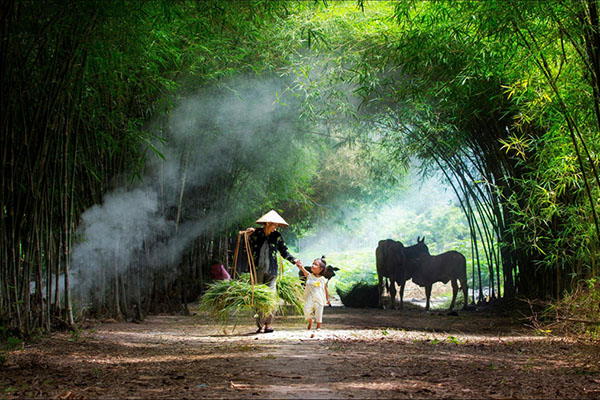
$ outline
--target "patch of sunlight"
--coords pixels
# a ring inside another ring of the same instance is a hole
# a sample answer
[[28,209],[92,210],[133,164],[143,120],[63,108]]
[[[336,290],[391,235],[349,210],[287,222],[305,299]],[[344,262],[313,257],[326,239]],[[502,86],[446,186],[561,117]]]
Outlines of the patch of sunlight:
[[154,364],[158,363],[187,362],[206,362],[207,360],[231,358],[229,359],[254,358],[258,359],[264,356],[262,353],[257,352],[255,353],[245,353],[242,355],[239,353],[221,353],[217,354],[185,355],[180,354],[151,356],[120,356],[117,358],[94,358],[86,360],[80,360],[84,363],[89,364],[103,364],[110,365],[133,364],[146,364],[150,363]]
[[385,381],[374,381],[346,382],[342,382],[336,383],[332,386],[341,390],[356,389],[383,390],[391,390],[403,388],[405,389],[409,388],[413,388],[418,385],[422,385],[424,383],[422,381],[402,379],[403,380]]

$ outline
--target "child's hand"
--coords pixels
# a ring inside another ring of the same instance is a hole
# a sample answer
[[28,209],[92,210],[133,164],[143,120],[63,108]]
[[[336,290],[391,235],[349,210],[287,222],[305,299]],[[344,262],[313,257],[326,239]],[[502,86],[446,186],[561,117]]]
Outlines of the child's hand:
[[300,269],[304,268],[303,267],[303,265],[300,259],[297,259],[296,262],[296,266]]

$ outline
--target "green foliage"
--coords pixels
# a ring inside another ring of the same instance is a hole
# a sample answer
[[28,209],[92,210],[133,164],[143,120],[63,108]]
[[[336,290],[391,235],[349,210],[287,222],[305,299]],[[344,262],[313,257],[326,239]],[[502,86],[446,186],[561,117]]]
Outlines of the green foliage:
[[368,285],[376,284],[378,282],[374,259],[374,250],[368,249],[349,251],[332,253],[327,255],[328,264],[334,265],[340,269],[332,280],[329,286],[330,291],[339,290],[345,293],[349,292],[354,285],[361,283]]
[[237,279],[228,281],[220,280],[210,283],[209,287],[200,300],[200,309],[209,313],[218,322],[225,325],[233,318],[235,320],[245,312],[269,314],[278,310],[285,315],[285,305],[291,305],[294,312],[299,314],[303,313],[303,290],[298,279],[284,276],[277,282],[277,293],[272,292],[265,284],[257,285],[252,288],[249,274],[243,274]]
[[14,350],[22,347],[24,343],[22,339],[13,336],[9,336],[6,340],[7,341],[3,344],[3,348],[6,350]]
[[274,293],[265,285],[255,285],[253,289],[248,276],[242,276],[238,279],[228,281],[220,280],[214,282],[210,284],[208,289],[203,295],[200,301],[200,309],[204,311],[209,312],[216,321],[224,325],[228,323],[232,317],[235,319],[243,312],[261,312],[268,315],[277,309],[278,301]]
[[81,331],[76,327],[72,327],[74,328],[69,331],[71,337],[70,337],[69,341],[71,341],[75,342],[80,340],[81,338]]
[[[210,216],[212,211],[228,215],[226,222],[208,228],[216,237],[235,230],[265,208],[278,208],[294,223],[292,233],[297,236],[313,233],[318,224],[328,224],[332,234],[342,234],[359,221],[346,211],[350,208],[369,216],[400,188],[409,186],[402,176],[410,161],[416,159],[425,178],[440,170],[459,196],[469,229],[465,231],[457,208],[410,213],[398,226],[394,237],[410,244],[418,235],[427,237],[433,253],[453,248],[471,258],[470,248],[480,253],[471,263],[483,269],[477,278],[506,280],[508,291],[516,289],[516,276],[523,295],[546,297],[576,290],[575,282],[599,275],[599,207],[600,99],[597,2],[492,0],[488,1],[314,2],[216,1],[190,2],[113,0],[78,2],[67,8],[58,0],[7,2],[1,40],[3,44],[1,159],[5,160],[2,170],[1,220],[2,298],[0,314],[13,329],[33,331],[37,326],[21,326],[23,320],[50,325],[50,317],[43,318],[42,296],[35,297],[40,307],[24,310],[27,291],[5,290],[11,282],[25,282],[23,261],[40,260],[39,268],[32,268],[40,282],[50,266],[66,264],[81,213],[113,188],[146,176],[150,154],[181,159],[183,168],[217,157],[226,162],[188,195],[177,205],[184,221]],[[256,142],[245,144],[243,131],[216,128],[213,120],[196,120],[188,141],[177,142],[169,126],[177,106],[200,91],[217,106],[227,91],[241,97],[239,115],[246,116],[251,108],[274,109],[271,127],[254,127]],[[336,280],[342,289],[375,281],[374,264],[355,254],[329,260],[341,269]],[[269,104],[255,103],[243,81],[274,79],[282,84]],[[197,246],[203,253],[218,240],[205,236]],[[177,155],[166,154],[164,143],[175,146]],[[161,198],[161,205],[168,209],[173,199]],[[170,183],[160,179],[161,190]]]
[[591,278],[587,280],[580,282],[573,291],[564,293],[563,297],[559,300],[548,306],[541,315],[541,323],[537,326],[537,330],[548,336],[554,331],[571,334],[596,341],[600,339],[600,309],[597,304],[600,304],[600,278]]
[[[459,288],[455,302],[454,309],[462,309],[465,302],[462,291],[459,286]],[[436,308],[443,309],[448,309],[451,303],[452,295],[452,289],[450,289],[449,292],[444,295],[445,299],[443,303]],[[478,292],[477,290],[478,288],[477,284],[473,285],[473,282],[468,279],[468,284],[470,289],[475,289],[475,296],[477,301]],[[489,279],[489,276],[483,277],[485,283],[486,278]],[[467,299],[467,303],[469,303],[469,299]]]
[[[177,102],[199,89],[226,83],[234,76],[272,76],[283,61],[280,55],[264,49],[272,47],[279,32],[268,29],[272,22],[285,16],[286,6],[283,2],[235,1],[174,2],[158,0],[125,2],[118,0],[79,2],[67,8],[59,0],[8,2],[2,33],[2,59],[7,61],[2,78],[3,95],[1,148],[10,164],[3,165],[2,182],[7,189],[0,198],[3,210],[11,210],[13,217],[1,219],[0,232],[3,238],[12,237],[0,246],[0,257],[17,265],[23,260],[42,260],[38,271],[40,281],[51,264],[63,266],[68,260],[75,230],[85,209],[97,203],[115,187],[132,186],[148,172],[147,160],[152,153],[166,160],[165,142],[173,139],[165,130],[149,128],[159,125],[158,120],[169,120]],[[205,196],[195,200],[189,209],[205,212],[216,197],[222,207],[242,204],[241,198],[247,199],[245,214],[239,213],[222,228],[226,232],[249,215],[281,203],[282,199],[297,199],[296,192],[312,175],[310,148],[292,118],[273,122],[291,127],[282,133],[294,133],[295,137],[273,136],[269,129],[262,132],[263,148],[247,150],[246,155],[262,153],[264,158],[233,159],[228,172],[211,175],[202,190]],[[25,281],[23,276],[13,276],[2,284],[3,307],[12,302],[18,306],[0,310],[0,315],[20,330],[33,330],[19,321],[44,321],[45,327],[50,329],[50,317],[43,318],[42,296],[37,297],[36,315],[17,316],[24,306],[23,298],[11,298],[14,292],[4,290],[8,281]],[[200,140],[180,145],[189,152],[190,146],[217,141],[223,132],[202,128],[197,131]],[[160,198],[161,207],[167,208],[173,199]],[[97,310],[106,310],[109,304],[99,304]],[[12,173],[18,164],[24,173]],[[15,296],[26,296],[28,291],[15,292]],[[170,183],[160,181],[161,191]],[[241,138],[240,132],[235,131],[228,134]],[[180,155],[168,154],[171,162]],[[19,266],[13,274],[25,273]],[[236,211],[233,206],[228,209],[229,215]],[[118,278],[127,282],[127,275]]]
[[[369,192],[371,209],[363,204],[353,204],[362,214],[370,213],[379,206],[372,198],[384,198],[391,193],[383,189],[385,184],[377,186],[375,176],[394,177],[388,182],[393,186],[401,181],[399,172],[415,154],[423,161],[424,173],[441,169],[448,171],[446,178],[455,184],[458,194],[471,200],[461,206],[473,221],[469,238],[479,236],[478,244],[486,248],[486,262],[491,268],[489,274],[498,275],[500,267],[492,255],[497,251],[496,226],[504,224],[492,210],[498,200],[487,184],[505,173],[502,166],[491,172],[484,171],[486,152],[494,147],[496,133],[505,130],[500,126],[494,133],[480,130],[491,120],[502,119],[506,102],[501,95],[500,81],[493,76],[502,54],[481,47],[482,41],[477,35],[476,23],[470,22],[468,17],[455,18],[455,14],[470,10],[474,5],[416,2],[405,2],[394,10],[391,3],[373,2],[365,5],[365,10],[353,10],[348,3],[299,13],[322,38],[314,49],[327,46],[327,54],[316,57],[309,51],[293,64],[297,73],[298,88],[305,91],[307,114],[311,119],[325,121],[329,138],[341,134],[350,144],[360,143],[374,155],[373,147],[378,146],[380,158],[363,157],[360,164],[351,161],[350,166],[360,165],[372,181]],[[336,193],[341,181],[349,195],[359,199],[352,186],[352,176],[344,175],[332,184],[325,174],[329,171],[325,168],[320,170],[326,190],[315,191]],[[336,217],[326,221],[331,231],[349,229],[353,222],[343,213],[344,207],[334,207]],[[357,121],[348,130],[340,120],[350,118]],[[392,14],[401,19],[399,25],[387,17]],[[317,99],[326,98],[325,104],[316,103]],[[354,160],[350,151],[344,159]],[[331,215],[331,210],[323,209],[321,213]],[[299,64],[311,66],[304,69]]]
[[420,197],[414,208],[405,207],[397,216],[395,220],[396,227],[391,235],[394,239],[402,241],[405,246],[415,245],[417,237],[424,237],[432,254],[436,254],[450,250],[456,250],[464,253],[468,248],[469,238],[468,224],[466,224],[463,211],[453,203],[437,204],[433,201],[429,203],[430,199]]
[[[342,145],[332,148],[325,146],[320,150],[322,155],[315,161],[316,170],[304,191],[305,195],[306,207],[290,214],[301,223],[297,226],[293,226],[294,233],[303,236],[313,235],[326,225],[329,231],[345,231],[354,230],[358,219],[363,216],[376,214],[383,204],[400,190],[389,181],[397,182],[400,178],[392,166],[389,171],[382,171],[382,164],[389,165],[390,160],[386,154],[377,153],[378,149],[374,146],[363,144],[352,146]],[[390,180],[377,179],[383,176]],[[370,154],[371,162],[367,158],[366,154]]]
[[448,341],[451,343],[459,345],[463,343],[457,337],[453,336],[448,336]]
[[[336,88],[336,83],[348,81],[372,115],[370,121],[386,128],[380,132],[380,140],[401,162],[411,155],[419,156],[425,171],[441,169],[464,201],[462,207],[471,220],[470,234],[483,248],[491,275],[510,278],[508,290],[514,290],[512,277],[518,273],[532,295],[556,295],[569,286],[572,278],[596,275],[600,234],[596,201],[600,187],[597,170],[599,87],[592,60],[597,58],[594,33],[598,27],[596,2],[569,5],[563,2],[477,1],[471,2],[400,2],[394,10],[395,26],[377,18],[376,14],[387,9],[374,6],[362,16],[354,16],[351,11],[342,7],[310,14],[314,29],[326,34],[332,72],[339,80],[326,73],[319,79],[319,87]],[[312,113],[320,118],[347,111],[332,99],[328,112]],[[502,248],[506,271],[501,271],[498,247]],[[349,52],[336,51],[335,44],[345,45]],[[359,40],[354,29],[366,29]],[[369,35],[375,25],[379,35]]]
[[8,353],[15,350],[23,348],[24,343],[23,339],[8,334],[8,331],[5,326],[0,326],[0,368],[7,362],[8,358]]
[[[386,237],[401,241],[406,247],[415,244],[417,237],[424,237],[432,255],[451,250],[460,251],[467,259],[467,275],[469,288],[477,290],[479,286],[479,279],[473,280],[472,268],[477,269],[477,260],[472,257],[468,228],[461,209],[451,203],[438,205],[435,198],[419,197],[416,205],[407,198],[400,202],[401,206],[395,207],[387,212],[382,212],[378,215],[366,215],[366,224],[359,223],[346,227],[347,231],[339,233],[340,237],[338,241],[344,242],[346,237],[366,238],[375,235],[374,247],[362,247],[358,249],[332,252],[327,252],[327,243],[318,242],[300,253],[301,258],[307,260],[314,257],[318,254],[325,253],[329,264],[340,268],[330,283],[330,289],[344,294],[350,292],[355,285],[373,285],[378,283],[375,261],[375,251],[377,240]],[[487,259],[481,259],[479,264],[481,269],[482,286],[490,286],[490,278]],[[337,235],[336,229],[327,229],[321,235],[330,234]],[[462,302],[460,292],[457,301]],[[483,254],[483,246],[479,249]]]
[[281,314],[285,315],[286,311],[286,305],[290,305],[295,313],[301,315],[303,314],[303,288],[298,278],[282,275],[277,282],[277,294],[280,300],[281,300],[279,310]]

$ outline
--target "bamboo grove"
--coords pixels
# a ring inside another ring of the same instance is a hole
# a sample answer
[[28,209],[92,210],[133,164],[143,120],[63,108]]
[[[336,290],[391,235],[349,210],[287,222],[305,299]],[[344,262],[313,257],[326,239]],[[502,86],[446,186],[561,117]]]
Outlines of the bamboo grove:
[[[84,211],[95,204],[101,204],[106,194],[119,187],[135,188],[145,173],[146,161],[156,153],[166,134],[163,121],[181,80],[199,86],[250,68],[249,60],[259,66],[260,58],[250,58],[255,43],[239,45],[240,39],[258,35],[259,28],[280,5],[264,5],[259,9],[249,2],[155,2],[77,1],[66,7],[63,1],[3,1],[2,8],[2,129],[1,220],[0,323],[9,331],[29,333],[61,325],[74,326],[70,264],[73,246],[83,239],[75,236]],[[215,252],[224,253],[227,240],[222,233],[203,230],[177,256],[177,265],[167,262],[160,269],[152,270],[136,266],[122,271],[110,254],[94,276],[87,278],[97,280],[95,301],[77,309],[116,317],[142,318],[147,311],[178,311],[201,283],[201,268]],[[195,209],[207,214],[213,195],[224,200],[227,191],[249,176],[247,168],[240,164],[204,182]],[[183,223],[182,202],[173,204],[161,198],[161,210],[172,222],[172,230]],[[246,203],[248,213],[255,211],[258,206]],[[181,143],[174,151],[184,149],[190,143]],[[154,117],[156,128],[147,126]],[[145,250],[157,243],[144,243]],[[264,17],[254,18],[258,11]]]
[[[417,158],[424,174],[439,170],[459,198],[471,232],[474,287],[490,286],[492,297],[557,298],[598,273],[600,181],[598,171],[600,116],[600,63],[597,1],[376,2],[148,1],[84,1],[10,0],[2,2],[0,54],[2,83],[0,205],[0,327],[25,335],[63,325],[70,326],[87,315],[140,319],[151,312],[180,312],[201,293],[206,266],[214,258],[228,262],[236,231],[267,207],[280,207],[300,221],[295,235],[320,218],[328,199],[319,180],[325,153],[347,145],[365,149],[362,159],[373,180],[370,194],[393,181],[392,175]],[[387,164],[372,159],[377,152],[385,152]]]
[[[315,79],[315,86],[354,84],[354,94],[360,97],[359,118],[377,129],[376,139],[396,156],[397,163],[413,157],[420,158],[425,175],[430,169],[442,172],[459,197],[471,230],[472,244],[472,277],[475,287],[490,286],[492,297],[521,295],[536,298],[557,297],[598,274],[597,260],[599,237],[597,214],[599,184],[597,170],[597,84],[594,66],[597,62],[597,1],[585,1],[574,4],[562,2],[415,2],[395,2],[392,11],[385,14],[397,24],[384,27],[376,17],[374,23],[349,27],[339,13],[331,12],[310,21],[318,38],[325,37],[330,70]],[[487,282],[481,282],[481,268],[487,268]]]
[[[423,70],[417,64],[429,64],[434,66],[418,89],[433,101],[425,109],[403,114],[404,125],[416,118],[414,125],[419,132],[412,143],[427,138],[422,157],[432,160],[456,185],[472,228],[473,241],[481,240],[488,266],[497,265],[496,282],[502,282],[508,295],[516,293],[533,298],[559,297],[563,291],[575,288],[581,280],[597,276],[599,237],[597,210],[599,191],[597,145],[598,126],[596,117],[598,84],[594,67],[598,59],[598,33],[597,2],[587,1],[574,4],[559,2],[548,8],[538,2],[501,4],[461,4],[456,8],[447,4],[433,4],[432,23],[415,24],[407,30],[407,43],[427,43],[432,36],[438,40],[429,51],[423,51],[424,59],[405,62],[402,66],[413,73]],[[590,96],[573,96],[573,92],[585,87]],[[517,61],[515,70],[508,68],[511,56]],[[456,15],[469,15],[470,20],[457,18]],[[398,7],[398,19],[406,11]],[[454,101],[443,101],[447,96],[452,96]]]

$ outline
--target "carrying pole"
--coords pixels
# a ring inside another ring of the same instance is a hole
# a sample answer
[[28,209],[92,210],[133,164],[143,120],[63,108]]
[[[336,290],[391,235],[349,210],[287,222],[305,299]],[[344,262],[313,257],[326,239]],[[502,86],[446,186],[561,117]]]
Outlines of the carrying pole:
[[256,283],[257,278],[256,273],[256,269],[252,255],[249,240],[248,238],[249,236],[248,232],[244,231],[239,231],[238,236],[235,253],[234,252],[233,273],[233,278],[234,280],[237,268],[237,263],[239,252],[240,243],[242,234],[244,235],[244,242],[248,259],[249,270],[252,290],[251,299],[251,306],[253,306],[254,292],[254,287]]
[[250,237],[248,233],[244,231],[244,236],[249,265],[250,275],[252,291],[251,300],[251,306],[253,306],[254,292],[254,287],[256,283],[257,276],[256,275],[256,269],[252,255],[248,237]]
[[237,266],[237,261],[239,252],[239,248],[241,236],[241,232],[239,232],[238,235],[235,252],[234,255],[233,267],[233,271],[232,276],[234,280],[236,276]]

